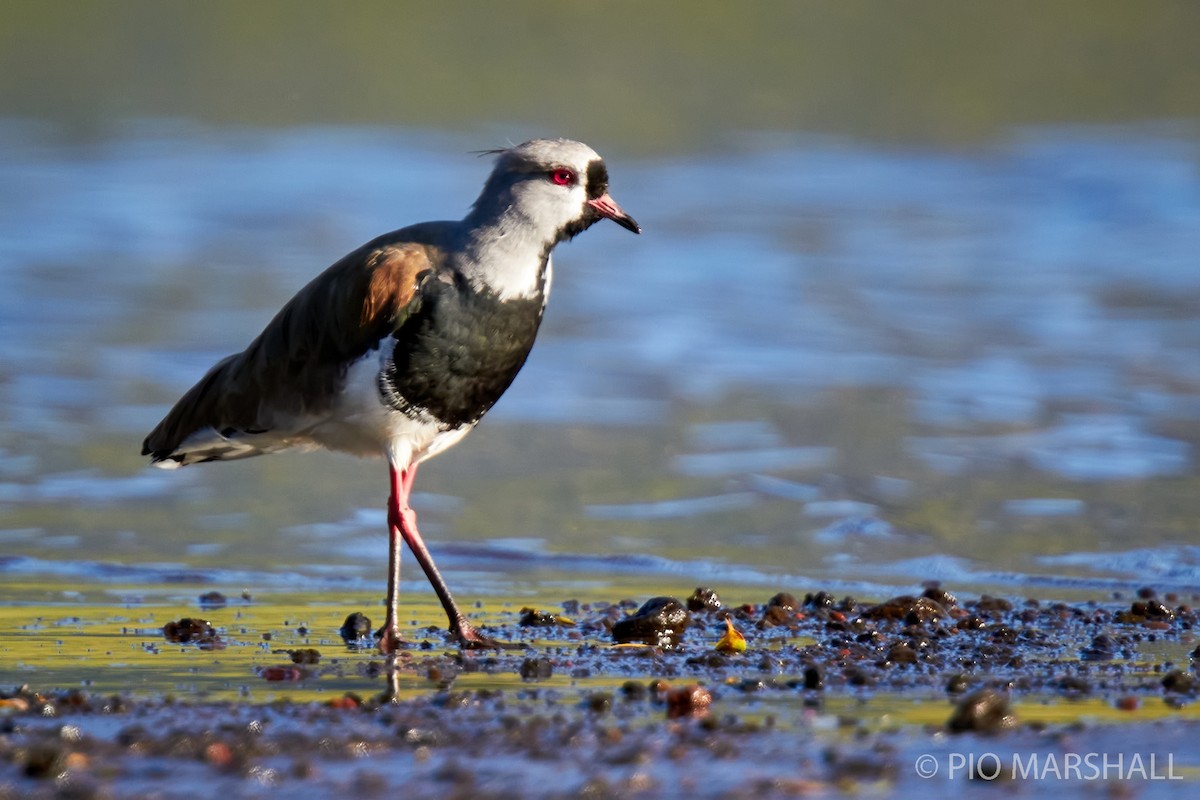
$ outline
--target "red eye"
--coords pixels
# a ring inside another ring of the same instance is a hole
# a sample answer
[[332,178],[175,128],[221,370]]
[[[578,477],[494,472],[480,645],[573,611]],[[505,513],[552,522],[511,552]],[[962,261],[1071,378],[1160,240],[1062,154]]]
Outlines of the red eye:
[[553,182],[558,185],[563,186],[574,184],[576,180],[576,174],[572,171],[568,169],[557,169],[550,172],[550,177]]

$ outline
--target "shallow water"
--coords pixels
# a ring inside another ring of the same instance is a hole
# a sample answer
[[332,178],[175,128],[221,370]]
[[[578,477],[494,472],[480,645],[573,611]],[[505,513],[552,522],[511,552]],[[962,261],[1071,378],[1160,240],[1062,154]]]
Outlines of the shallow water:
[[[437,599],[406,561],[401,626],[409,639],[395,707],[336,715],[326,702],[383,690],[380,657],[344,646],[336,629],[352,610],[380,619],[386,561],[383,465],[320,452],[158,472],[137,455],[143,435],[213,360],[244,345],[298,287],[351,246],[412,220],[462,214],[488,168],[467,142],[379,128],[234,129],[161,122],[133,125],[87,144],[64,142],[39,125],[0,125],[0,693],[20,684],[138,698],[129,712],[51,716],[0,705],[9,726],[0,794],[56,790],[22,769],[26,743],[45,740],[85,754],[68,775],[124,795],[159,791],[166,779],[200,797],[368,794],[402,771],[414,796],[444,796],[456,775],[511,793],[580,794],[587,785],[651,797],[679,784],[706,796],[869,791],[967,796],[989,791],[948,772],[963,753],[1003,759],[1081,752],[1170,755],[1191,786],[1197,778],[1195,695],[1164,692],[1162,674],[1188,662],[1195,643],[1189,620],[1160,630],[1122,622],[1081,628],[1061,641],[1045,617],[1032,626],[1051,646],[1020,649],[1025,661],[993,672],[991,633],[950,630],[940,644],[966,646],[960,661],[875,670],[893,683],[856,688],[838,631],[780,636],[743,621],[751,649],[722,668],[706,669],[720,625],[690,633],[687,651],[665,659],[609,651],[598,632],[543,633],[514,627],[522,607],[686,594],[705,584],[742,612],[780,590],[884,599],[938,579],[958,593],[1082,600],[1080,615],[1120,612],[1141,585],[1194,607],[1200,586],[1200,492],[1196,456],[1200,432],[1200,184],[1194,139],[1166,127],[1029,129],[985,150],[940,154],[830,139],[745,137],[735,149],[668,160],[610,155],[614,195],[646,228],[641,238],[604,225],[560,249],[545,329],[525,371],[477,432],[422,470],[414,503],[435,556],[473,618],[554,658],[554,677],[530,684],[510,652],[462,674],[444,645]],[[346,745],[343,755],[304,745],[250,758],[243,776],[182,751],[147,759],[124,742],[139,726],[188,743],[264,725]],[[953,703],[942,670],[973,664],[972,685],[1010,684],[1021,729],[1003,737],[945,734]],[[597,718],[593,696],[665,676],[707,683],[721,735],[670,720],[653,703],[627,704]],[[568,733],[549,752],[512,751],[496,724],[554,716]],[[213,652],[165,641],[162,625],[186,616],[211,619],[226,646]],[[803,677],[796,653],[808,647],[829,665],[830,685],[818,701],[786,683]],[[444,726],[447,742],[411,743],[394,714]],[[299,680],[268,680],[272,670],[292,676],[287,650],[314,647],[322,660]],[[1091,796],[1095,782],[1050,776],[1019,789]],[[1100,666],[1079,659],[1098,631],[1120,641],[1118,656]],[[1181,786],[1142,777],[1105,788],[1158,798]],[[232,598],[224,609],[202,609],[197,596],[215,588]],[[474,694],[481,706],[456,713],[444,698]],[[918,759],[931,757],[943,772],[925,781]],[[1082,675],[1088,698],[1057,679]]]
[[[614,194],[646,227],[642,238],[602,225],[557,253],[555,290],[541,340],[516,384],[467,443],[423,469],[416,503],[428,536],[464,597],[634,575],[689,575],[711,583],[834,586],[865,594],[936,578],[982,590],[1063,593],[1198,586],[1196,445],[1200,438],[1200,186],[1194,140],[1168,126],[1027,129],[984,151],[944,154],[805,137],[746,138],[735,151],[674,159],[610,158]],[[214,359],[244,345],[296,289],[337,256],[373,235],[416,219],[461,215],[488,167],[463,142],[371,128],[229,129],[163,122],[136,124],[88,145],[63,142],[41,126],[11,121],[0,127],[0,554],[4,575],[68,575],[82,583],[195,577],[235,587],[298,581],[368,588],[383,582],[383,466],[327,454],[287,456],[164,473],[147,469],[137,452],[142,436]]]

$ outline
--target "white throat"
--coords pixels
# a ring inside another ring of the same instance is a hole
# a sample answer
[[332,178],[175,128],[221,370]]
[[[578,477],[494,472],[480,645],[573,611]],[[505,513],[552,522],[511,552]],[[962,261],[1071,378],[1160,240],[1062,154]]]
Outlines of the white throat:
[[461,257],[460,268],[474,288],[493,292],[502,300],[533,297],[548,290],[549,253],[553,245],[535,232],[530,226],[507,225],[501,223],[474,229]]

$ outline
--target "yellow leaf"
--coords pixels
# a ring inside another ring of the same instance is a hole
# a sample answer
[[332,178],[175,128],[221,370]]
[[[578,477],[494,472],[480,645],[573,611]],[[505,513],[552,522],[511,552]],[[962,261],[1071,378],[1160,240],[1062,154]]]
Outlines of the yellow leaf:
[[726,617],[727,631],[714,647],[718,652],[734,653],[744,652],[748,646],[745,638],[733,625],[731,618]]

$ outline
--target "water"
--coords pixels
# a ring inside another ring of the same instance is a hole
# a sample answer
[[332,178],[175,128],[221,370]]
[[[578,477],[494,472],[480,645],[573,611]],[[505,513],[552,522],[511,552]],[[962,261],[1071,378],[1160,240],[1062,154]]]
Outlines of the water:
[[[932,152],[805,136],[743,137],[734,149],[680,158],[609,156],[613,196],[645,226],[641,238],[604,225],[557,251],[555,289],[541,339],[520,378],[475,434],[421,471],[416,502],[425,532],[459,594],[491,596],[616,584],[626,575],[710,583],[883,593],[933,578],[966,590],[1062,594],[1128,590],[1140,585],[1200,589],[1195,542],[1200,401],[1200,191],[1195,140],[1168,126],[1024,128],[985,150]],[[334,259],[376,234],[422,219],[462,216],[489,168],[466,140],[371,127],[233,128],[160,121],[131,124],[81,145],[40,126],[11,120],[0,126],[0,576],[67,576],[82,583],[202,580],[231,585],[383,588],[383,465],[327,454],[283,456],[162,473],[146,468],[139,443],[172,401],[216,359],[245,345],[291,294]]]

